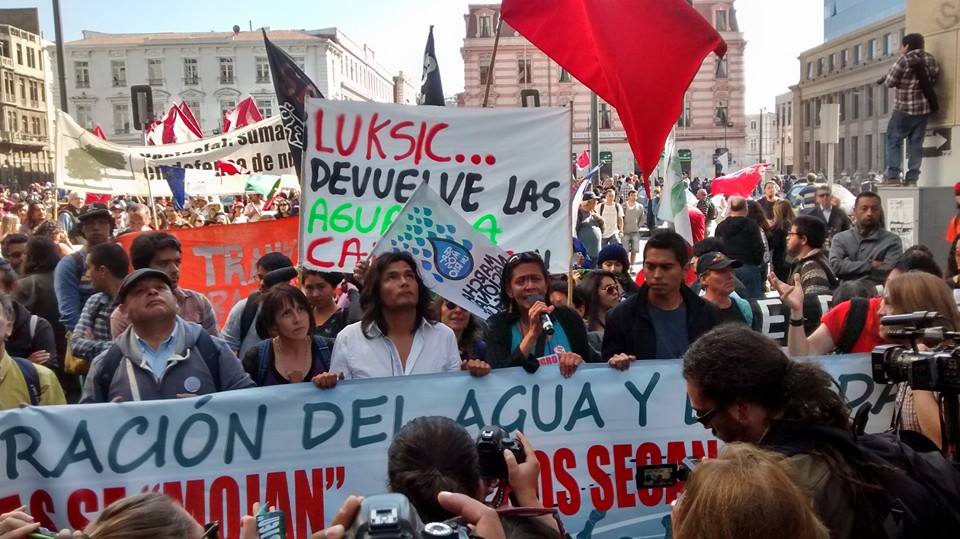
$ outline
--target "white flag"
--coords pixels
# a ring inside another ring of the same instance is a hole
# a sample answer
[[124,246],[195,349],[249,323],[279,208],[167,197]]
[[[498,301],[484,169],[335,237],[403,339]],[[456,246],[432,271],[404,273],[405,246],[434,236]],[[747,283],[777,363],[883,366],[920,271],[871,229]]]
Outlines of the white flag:
[[673,144],[669,144],[665,157],[668,159],[668,168],[661,195],[658,213],[658,217],[663,220],[672,222],[675,230],[679,234],[691,245],[693,245],[693,236],[687,206],[687,197],[688,189],[683,181],[679,157]]

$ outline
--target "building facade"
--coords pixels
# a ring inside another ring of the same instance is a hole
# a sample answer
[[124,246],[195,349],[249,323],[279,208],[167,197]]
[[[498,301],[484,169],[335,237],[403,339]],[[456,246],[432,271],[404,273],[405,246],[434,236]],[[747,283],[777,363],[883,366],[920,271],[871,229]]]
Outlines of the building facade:
[[776,96],[775,101],[776,112],[774,146],[774,158],[770,161],[776,164],[776,170],[783,174],[794,174],[793,149],[793,118],[792,91]]
[[906,0],[824,0],[824,41],[830,41],[883,20],[903,13],[906,7]]
[[826,145],[821,143],[821,105],[828,103],[839,104],[839,141],[836,148],[834,164],[834,177],[842,179],[845,175],[854,180],[867,177],[870,173],[882,173],[885,148],[884,139],[894,100],[894,91],[878,84],[899,56],[900,41],[905,32],[905,16],[901,14],[860,29],[801,53],[799,57],[801,69],[799,84],[792,86],[794,159],[797,173],[815,172],[826,174],[827,162]]
[[[143,134],[133,128],[129,86],[147,84],[153,88],[154,115],[161,116],[171,104],[183,101],[190,106],[206,135],[218,134],[222,128],[222,114],[248,95],[253,97],[265,118],[279,112],[262,35],[259,31],[242,32],[236,26],[232,32],[130,34],[112,34],[84,31],[84,38],[65,44],[66,81],[69,113],[88,130],[99,122],[111,141],[123,144],[142,144]],[[416,95],[404,77],[397,81],[394,73],[377,62],[374,51],[367,46],[357,44],[335,27],[312,31],[267,30],[270,40],[288,52],[326,97],[333,99],[387,102],[415,102]]]
[[746,115],[745,142],[745,159],[751,164],[760,162],[775,163],[775,156],[776,126],[777,116],[775,112],[762,111],[762,113],[750,114]]
[[[495,64],[491,73],[490,64],[499,16],[500,4],[471,4],[465,17],[465,39],[461,51],[464,62],[464,92],[457,97],[459,106],[483,107],[486,87],[489,79],[488,107],[519,107],[525,104],[543,106],[573,106],[573,147],[575,155],[590,147],[590,90],[505,23],[502,26]],[[728,168],[737,168],[744,163],[744,84],[743,55],[745,42],[737,24],[733,0],[693,0],[692,5],[708,20],[713,22],[728,44],[728,53],[722,60],[712,54],[706,57],[685,97],[675,135],[684,170],[692,176],[715,176],[715,157],[729,148],[731,159]],[[623,127],[615,110],[601,99],[598,112],[600,150],[599,161],[610,163],[601,170],[606,174],[639,172]]]
[[52,163],[50,134],[47,118],[47,76],[45,72],[48,65],[41,38],[38,34],[7,24],[0,24],[0,184],[13,189],[25,189],[30,183],[52,181]]

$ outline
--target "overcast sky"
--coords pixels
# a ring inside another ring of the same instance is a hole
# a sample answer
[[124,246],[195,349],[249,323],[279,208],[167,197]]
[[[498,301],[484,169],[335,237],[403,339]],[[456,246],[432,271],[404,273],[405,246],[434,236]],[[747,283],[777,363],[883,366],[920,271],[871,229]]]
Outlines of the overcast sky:
[[[457,0],[317,0],[165,0],[158,2],[127,0],[60,0],[66,40],[80,39],[82,29],[108,32],[229,31],[235,23],[243,28],[266,26],[289,29],[314,29],[336,26],[355,41],[368,44],[376,51],[377,59],[390,70],[403,70],[415,80],[419,78],[424,45],[429,25],[435,25],[436,48],[446,95],[453,95],[463,89],[463,64],[460,52],[465,31],[464,18],[468,3]],[[735,0],[741,30],[748,42],[746,50],[746,104],[748,112],[758,112],[761,106],[772,108],[776,94],[788,91],[788,86],[797,82],[800,73],[797,57],[800,52],[823,42],[823,0]],[[54,40],[51,0],[1,0],[3,5],[40,7],[44,37]]]

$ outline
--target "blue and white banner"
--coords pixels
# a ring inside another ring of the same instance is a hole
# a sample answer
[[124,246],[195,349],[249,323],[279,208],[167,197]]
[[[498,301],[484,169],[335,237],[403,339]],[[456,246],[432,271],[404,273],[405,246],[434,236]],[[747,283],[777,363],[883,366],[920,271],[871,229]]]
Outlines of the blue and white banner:
[[377,243],[371,255],[375,256],[387,252],[408,252],[416,259],[425,283],[438,295],[460,306],[484,320],[499,310],[499,279],[508,255],[471,227],[469,223],[458,214],[427,184],[423,183],[418,186],[402,210],[381,239]]
[[[0,412],[0,513],[24,505],[48,529],[81,528],[107,504],[126,495],[155,490],[179,499],[198,522],[222,521],[224,537],[238,538],[240,518],[258,501],[278,506],[286,515],[289,537],[305,538],[328,523],[349,493],[368,495],[385,491],[388,446],[394,433],[410,419],[428,414],[454,418],[474,436],[484,424],[499,424],[509,431],[524,431],[536,448],[541,467],[540,488],[543,504],[559,508],[569,532],[581,538],[661,537],[676,489],[637,490],[635,466],[679,461],[686,456],[716,455],[720,444],[695,419],[686,397],[680,361],[640,361],[623,373],[602,365],[582,365],[570,379],[563,379],[557,367],[544,367],[532,375],[519,368],[500,370],[480,379],[461,373],[348,381],[326,392],[307,384],[252,389],[179,400],[27,408]],[[896,389],[873,384],[867,355],[819,357],[854,408],[868,401],[874,404],[869,429],[882,430],[889,422]]]

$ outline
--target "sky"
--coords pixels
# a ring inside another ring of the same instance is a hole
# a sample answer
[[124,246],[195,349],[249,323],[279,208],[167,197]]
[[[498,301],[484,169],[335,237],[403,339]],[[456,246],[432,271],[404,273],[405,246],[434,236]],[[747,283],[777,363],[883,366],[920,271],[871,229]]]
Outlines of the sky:
[[[61,15],[65,40],[81,39],[83,30],[122,33],[177,31],[229,31],[235,24],[246,30],[265,26],[277,29],[316,29],[335,26],[356,42],[368,44],[376,53],[377,60],[391,71],[402,70],[416,81],[421,72],[423,50],[430,24],[434,25],[436,49],[446,95],[451,96],[463,89],[463,63],[460,52],[465,32],[464,18],[468,3],[458,0],[273,0],[164,0],[159,2],[123,0],[61,0]],[[775,95],[789,91],[788,87],[798,81],[800,71],[797,57],[800,52],[821,43],[823,35],[823,0],[735,0],[740,29],[745,33],[746,106],[748,113],[758,112],[761,107],[773,108]],[[55,40],[51,0],[0,0],[0,7],[40,7],[41,25],[45,39]]]

